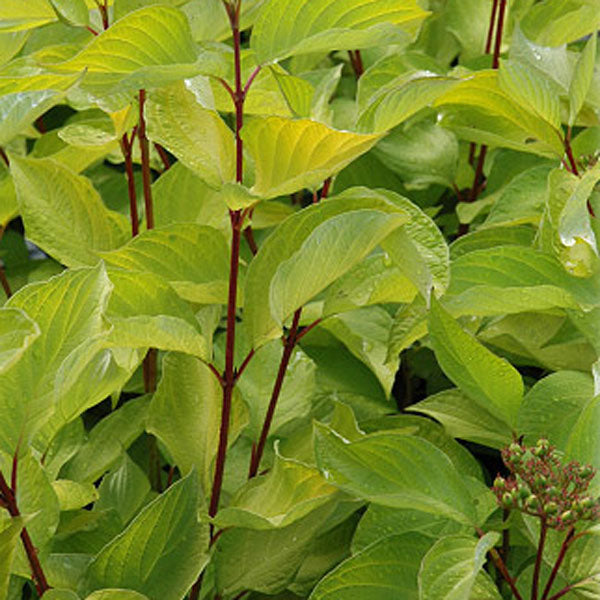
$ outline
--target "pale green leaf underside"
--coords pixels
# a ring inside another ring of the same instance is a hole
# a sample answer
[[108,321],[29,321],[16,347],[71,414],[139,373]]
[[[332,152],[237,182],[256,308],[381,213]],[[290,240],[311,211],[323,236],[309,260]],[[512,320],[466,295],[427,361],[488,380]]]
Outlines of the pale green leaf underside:
[[154,273],[169,281],[179,295],[190,301],[209,304],[225,302],[226,297],[229,261],[229,252],[223,235],[217,230],[211,227],[189,223],[169,225],[163,228],[146,231],[118,250],[100,254],[107,265],[121,269]]
[[270,284],[269,302],[273,319],[280,325],[295,311],[362,259],[383,239],[407,220],[403,213],[392,214],[371,210],[357,210],[334,216],[316,227],[299,248],[291,257],[279,265]]
[[242,136],[247,147],[255,162],[256,180],[251,192],[263,198],[272,198],[292,193],[304,188],[315,188],[320,186],[324,180],[340,171],[357,157],[371,149],[380,138],[380,135],[368,135],[335,130],[321,123],[307,119],[293,120],[280,117],[254,117],[243,127]]
[[596,59],[597,35],[591,35],[586,44],[576,64],[571,82],[569,88],[569,97],[570,101],[569,112],[569,125],[573,125],[579,113],[583,106],[593,78]]
[[31,159],[12,157],[11,164],[21,214],[25,224],[28,238],[49,254],[67,266],[94,265],[98,259],[97,251],[110,250],[124,244],[129,237],[127,221],[125,217],[106,208],[90,180],[75,173],[65,166],[50,159]]
[[462,523],[476,523],[475,509],[465,484],[445,454],[428,441],[411,435],[387,432],[368,435],[354,442],[349,442],[324,425],[317,424],[315,432],[315,447],[318,465],[328,481],[361,498],[385,506],[416,509],[436,515],[443,515]]
[[263,64],[280,60],[294,54],[361,48],[403,40],[402,31],[412,34],[416,33],[420,24],[429,13],[423,10],[415,0],[346,0],[342,2],[332,2],[328,0],[268,0],[262,8],[254,26],[251,44],[259,63]]
[[8,588],[12,564],[15,550],[19,541],[19,536],[24,523],[22,517],[15,517],[2,523],[2,527],[0,531],[0,597],[6,597],[8,593]]
[[496,356],[459,325],[436,300],[432,299],[429,323],[430,339],[438,361],[444,372],[461,390],[493,415],[514,427],[516,423],[516,418],[523,396],[523,384],[520,374],[509,362]]

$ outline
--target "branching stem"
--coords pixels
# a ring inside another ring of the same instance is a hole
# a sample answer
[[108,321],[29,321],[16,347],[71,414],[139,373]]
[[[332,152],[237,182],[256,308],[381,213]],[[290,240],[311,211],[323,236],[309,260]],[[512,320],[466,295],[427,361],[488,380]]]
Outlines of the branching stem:
[[538,600],[539,580],[540,578],[541,568],[547,533],[548,527],[545,519],[541,518],[541,525],[535,564],[534,569],[532,583],[531,600]]
[[551,573],[542,594],[541,600],[547,600],[551,589],[560,568],[564,560],[567,551],[574,538],[574,526],[570,527],[562,544],[557,558],[554,565]]

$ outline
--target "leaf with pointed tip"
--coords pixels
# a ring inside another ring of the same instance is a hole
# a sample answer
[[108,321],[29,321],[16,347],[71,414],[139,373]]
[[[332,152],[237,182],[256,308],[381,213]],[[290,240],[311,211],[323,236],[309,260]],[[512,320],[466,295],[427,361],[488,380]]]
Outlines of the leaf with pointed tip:
[[208,526],[200,523],[197,518],[198,492],[197,475],[192,473],[173,485],[165,492],[144,508],[125,530],[104,547],[94,558],[88,566],[81,586],[88,592],[104,589],[108,587],[129,589],[166,600],[180,600],[192,585],[208,560]]
[[436,99],[455,87],[460,82],[455,78],[441,76],[428,72],[419,71],[399,76],[394,84],[387,85],[372,97],[360,115],[357,126],[359,131],[366,132],[382,132],[392,129],[412,116],[422,109],[433,104]]
[[[51,108],[60,103],[67,96],[65,91],[50,89],[26,91],[6,94],[0,97],[0,145],[5,145],[18,135],[24,133],[33,122]],[[71,83],[75,83],[75,78],[71,78]]]
[[597,30],[600,25],[600,15],[597,2],[593,0],[544,0],[533,5],[524,16],[520,24],[526,36],[531,40],[543,46],[558,46],[575,41]]
[[402,351],[408,348],[415,342],[427,334],[427,316],[428,308],[422,295],[418,295],[410,302],[400,307],[394,316],[394,320],[390,332],[388,353],[386,362],[390,362],[398,357]]
[[20,0],[4,0],[0,6],[0,30],[5,31],[17,31],[39,27],[56,20],[56,15],[50,4],[45,0],[30,0],[25,4]]
[[59,19],[69,25],[76,27],[86,27],[89,23],[89,11],[85,2],[85,0],[50,0],[51,5]]
[[76,174],[66,167],[50,159],[27,159],[12,156],[11,169],[15,183],[20,211],[27,231],[28,238],[66,266],[94,265],[98,259],[97,251],[113,249],[123,244],[129,237],[127,220],[124,216],[106,209],[98,193],[87,178]]
[[8,597],[8,589],[12,563],[16,548],[20,538],[20,534],[24,523],[23,517],[14,517],[10,519],[3,521],[0,526],[0,597]]
[[65,511],[76,510],[94,502],[98,499],[98,493],[95,487],[92,483],[81,483],[66,479],[59,479],[52,482],[52,487],[58,499],[60,510]]
[[235,147],[233,133],[217,113],[201,106],[197,101],[193,93],[186,88],[182,83],[151,92],[144,110],[148,121],[148,138],[162,145],[180,159],[183,164],[199,176],[209,185],[216,188],[235,181]]
[[416,509],[436,515],[444,515],[461,523],[475,524],[477,520],[475,508],[468,490],[460,475],[443,452],[426,440],[399,432],[386,432],[371,434],[353,442],[346,440],[327,426],[317,423],[315,427],[315,450],[319,467],[329,482],[358,497],[385,506]]
[[119,460],[125,450],[143,433],[148,411],[149,397],[143,396],[131,400],[97,423],[91,431],[87,440],[70,461],[66,464],[62,473],[67,478],[80,482],[95,482]]
[[361,48],[404,41],[408,36],[416,33],[421,23],[428,15],[415,0],[346,0],[342,3],[325,0],[268,0],[262,7],[254,27],[251,45],[260,64],[278,61],[295,54]]
[[465,600],[469,599],[476,579],[486,561],[487,552],[494,547],[500,538],[500,533],[490,532],[479,539],[464,535],[454,535],[441,538],[432,546],[422,560],[419,576],[419,600]]
[[17,362],[26,350],[40,334],[39,326],[20,309],[12,308],[0,308],[0,375]]
[[540,73],[519,62],[507,60],[502,62],[498,71],[498,79],[500,88],[512,98],[552,125],[556,130],[560,129],[561,121],[559,100],[547,78]]
[[54,390],[54,378],[63,361],[91,338],[103,332],[106,327],[102,316],[112,287],[103,267],[100,263],[97,267],[65,271],[60,275],[49,280],[28,285],[11,297],[5,306],[21,309],[38,324],[41,334],[27,349],[19,361],[3,373],[3,384],[0,388],[0,408],[4,417],[0,431],[0,448],[10,453],[16,448],[22,434],[24,444],[49,417],[53,409],[51,400]]
[[105,589],[94,592],[88,596],[87,596],[85,600],[149,600],[149,598],[145,595],[132,590],[118,589]]
[[371,210],[356,210],[334,216],[317,226],[293,255],[279,265],[270,283],[269,302],[273,319],[280,325],[299,308],[365,257],[375,246],[406,221],[403,213],[394,214]]
[[438,361],[447,376],[472,399],[496,417],[514,427],[516,423],[517,414],[523,397],[523,381],[518,371],[507,361],[496,356],[462,328],[448,313],[435,298],[432,298],[429,322],[430,339]]
[[[272,316],[269,302],[271,282],[274,278],[280,266],[288,260],[293,259],[288,269],[301,261],[303,256],[298,252],[305,241],[332,218],[348,213],[365,211],[378,219],[371,224],[378,224],[389,228],[390,224],[384,217],[384,213],[392,216],[406,218],[405,213],[380,194],[365,188],[355,188],[337,196],[334,201],[330,200],[310,207],[289,217],[277,229],[264,243],[249,268],[246,280],[245,293],[245,315],[244,322],[250,343],[256,347],[279,335],[280,327]],[[345,270],[335,267],[336,275],[332,277],[326,273],[315,273],[315,281],[328,285],[359,261],[347,255],[344,259]],[[336,227],[320,229],[323,233],[336,234]],[[369,240],[362,239],[372,250],[373,246]],[[333,225],[345,222],[336,219]],[[355,222],[355,217],[351,217],[350,222]],[[321,260],[325,260],[327,256],[321,256]]]
[[436,98],[433,103],[435,107],[443,108],[444,114],[443,124],[451,127],[466,139],[538,154],[543,156],[560,157],[563,153],[563,146],[560,133],[554,126],[534,113],[503,91],[500,84],[497,70],[482,70],[465,78],[458,84]]
[[118,250],[99,254],[107,265],[120,269],[153,273],[160,276],[171,284],[181,297],[189,301],[208,304],[226,302],[227,285],[229,264],[229,251],[222,233],[211,227],[191,223],[183,224],[179,223],[158,229],[150,230],[142,233]]
[[433,395],[411,406],[408,410],[414,410],[432,417],[442,423],[447,432],[454,437],[497,449],[501,449],[509,444],[513,438],[511,428],[502,420],[495,417],[483,407],[473,401],[456,387]]
[[355,159],[372,148],[381,136],[377,135],[360,134],[337,130],[308,119],[292,120],[280,117],[254,117],[242,128],[242,137],[255,162],[256,174],[256,182],[250,192],[263,198],[273,198],[307,188],[311,189],[320,186],[324,180],[340,171]]
[[597,35],[595,34],[590,36],[575,66],[572,79],[569,88],[569,98],[570,102],[569,109],[569,125],[572,126],[583,106],[593,78],[596,59]]
[[68,60],[50,65],[52,69],[62,72],[80,72],[85,69],[90,73],[129,75],[145,67],[190,63],[196,61],[196,51],[186,16],[175,8],[163,5],[152,5],[128,14],[95,37],[83,50]]
[[302,518],[317,508],[330,501],[338,491],[335,487],[327,483],[317,469],[276,454],[274,465],[267,475],[251,480],[238,491],[227,507],[219,511],[215,520],[218,527],[240,527],[259,530],[285,527]]
[[329,572],[317,585],[308,600],[384,600],[390,598],[418,598],[418,577],[421,560],[426,554],[433,542],[431,538],[419,533],[412,532],[408,534],[392,535],[375,542],[341,563],[337,568]]
[[600,292],[600,283],[593,278],[574,277],[568,274],[557,259],[536,249],[516,246],[501,246],[494,248],[473,251],[454,260],[452,264],[452,279],[445,298],[445,305],[453,315],[491,315],[563,308],[590,308],[597,305]]
[[[208,497],[211,487],[213,462],[217,452],[221,411],[222,389],[214,374],[207,365],[194,357],[175,353],[168,353],[163,360],[163,376],[150,404],[147,425],[147,429],[164,443],[181,472],[187,475],[194,467],[198,474],[203,492]],[[234,395],[229,443],[233,443],[247,422],[247,415],[245,407],[239,396]]]

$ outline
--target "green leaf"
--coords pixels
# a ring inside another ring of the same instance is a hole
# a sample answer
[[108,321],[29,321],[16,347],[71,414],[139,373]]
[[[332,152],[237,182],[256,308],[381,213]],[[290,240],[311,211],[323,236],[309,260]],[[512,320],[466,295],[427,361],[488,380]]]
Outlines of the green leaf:
[[418,71],[399,76],[395,82],[386,86],[373,96],[360,114],[357,127],[360,132],[382,132],[392,129],[426,107],[432,105],[435,100],[459,84],[459,80],[426,72]]
[[226,302],[229,261],[229,251],[222,233],[211,227],[189,223],[171,225],[158,229],[150,230],[142,233],[118,250],[99,254],[106,264],[120,269],[153,273],[159,275],[170,283],[180,296],[189,301],[208,304]]
[[0,526],[0,597],[8,597],[8,590],[12,563],[19,538],[24,522],[23,517],[14,517],[9,520],[4,521]]
[[569,88],[569,125],[572,126],[583,106],[591,85],[594,73],[594,68],[596,60],[597,35],[595,31],[588,40],[575,66],[572,79]]
[[513,246],[500,246],[486,250],[477,250],[457,258],[452,264],[452,283],[448,289],[446,307],[454,314],[490,315],[552,309],[556,307],[588,309],[596,305],[600,290],[599,283],[593,278],[586,279],[569,275],[555,258],[532,248]]
[[108,250],[122,245],[129,237],[127,221],[125,217],[106,209],[98,193],[87,178],[77,175],[68,168],[50,159],[26,159],[13,156],[11,160],[11,170],[13,174],[21,214],[25,224],[28,238],[65,265],[70,266],[92,265],[98,261],[97,251]]
[[25,5],[19,0],[5,0],[0,8],[0,29],[6,31],[18,31],[38,27],[56,20],[56,15],[52,8],[46,0],[32,0]]
[[379,433],[366,436],[354,442],[349,442],[324,425],[316,424],[315,445],[318,465],[327,480],[346,491],[377,504],[393,507],[416,509],[436,515],[443,515],[462,523],[476,523],[475,509],[468,491],[460,476],[444,453],[426,440],[401,433]]
[[502,61],[498,73],[498,81],[501,89],[509,96],[553,126],[556,130],[560,130],[561,122],[560,107],[559,100],[550,81],[539,72],[522,63],[508,60]]
[[262,7],[254,27],[251,44],[260,64],[277,61],[295,54],[361,48],[404,41],[407,35],[416,33],[420,24],[429,13],[423,10],[415,0],[403,0],[399,3],[395,0],[348,0],[343,3],[330,3],[325,0],[268,0]]
[[326,319],[321,326],[339,339],[350,351],[357,358],[367,365],[377,377],[388,398],[391,394],[399,364],[399,359],[387,361],[388,341],[392,324],[392,317],[381,307],[375,306],[359,309]]
[[441,598],[448,600],[468,600],[476,578],[486,561],[487,552],[494,547],[500,538],[500,534],[491,531],[479,540],[475,538],[463,535],[447,536],[436,542],[427,553],[423,559],[419,573],[419,600],[437,600]]
[[83,27],[89,24],[89,11],[85,2],[85,0],[50,0],[51,5],[59,19],[69,25],[77,27]]
[[411,303],[401,305],[394,316],[394,320],[390,332],[388,352],[386,361],[388,362],[399,356],[402,351],[408,348],[415,342],[427,334],[427,318],[428,308],[425,303],[423,296],[416,296]]
[[196,52],[187,20],[184,14],[175,8],[163,5],[152,5],[128,14],[95,37],[83,50],[68,60],[48,66],[61,72],[80,72],[86,69],[89,74],[108,74],[128,75],[146,67],[186,63],[193,63],[196,59]]
[[97,591],[87,596],[85,600],[148,600],[147,596],[131,590],[119,589],[106,589]]
[[406,221],[404,215],[370,210],[357,210],[334,216],[315,228],[295,253],[284,262],[280,263],[271,281],[269,299],[272,317],[280,325],[299,308],[361,260],[383,239]]
[[560,132],[554,126],[534,113],[503,91],[497,70],[482,70],[466,77],[437,98],[434,103],[435,107],[443,108],[444,114],[443,125],[451,127],[464,139],[552,157],[562,157],[563,147]]
[[438,361],[443,370],[452,381],[473,400],[497,418],[515,427],[517,414],[523,397],[523,384],[520,374],[509,362],[496,356],[481,344],[457,323],[436,300],[432,298],[429,325],[430,339]]
[[0,375],[17,362],[26,350],[40,334],[39,326],[20,309],[6,308],[0,308]]
[[21,435],[26,442],[48,420],[53,410],[54,379],[62,363],[70,354],[86,344],[87,340],[103,332],[105,328],[102,318],[102,313],[108,301],[111,285],[102,266],[98,264],[96,268],[71,270],[49,280],[25,286],[9,300],[6,306],[23,310],[39,326],[41,333],[25,352],[19,361],[2,374],[3,384],[0,389],[0,409],[6,417],[1,423],[0,434],[0,448],[12,454],[17,445]]
[[283,591],[294,578],[314,540],[330,524],[329,520],[334,512],[337,501],[331,501],[311,512],[303,518],[283,528],[267,530],[254,530],[239,528],[232,528],[223,532],[215,546],[213,560],[215,565],[217,589],[224,595],[233,596],[241,591],[250,589],[267,594],[275,594]]
[[584,409],[590,402],[594,396],[594,384],[592,378],[586,373],[565,370],[553,373],[536,382],[526,395],[519,413],[518,426],[519,432],[526,435],[527,442],[532,443],[541,438],[546,438],[560,449],[565,449],[568,439]]
[[450,188],[455,180],[458,166],[459,152],[458,142],[454,134],[434,123],[426,121],[422,121],[409,126],[405,129],[397,128],[379,142],[375,148],[374,153],[384,165],[400,176],[407,190],[422,189],[436,183]]
[[[198,474],[204,494],[208,496],[212,482],[212,465],[217,451],[223,389],[207,365],[193,357],[169,352],[163,360],[163,375],[150,404],[146,429],[164,443],[181,472],[186,474],[195,468]],[[239,397],[234,395],[229,442],[233,443],[247,421],[246,409]]]
[[143,510],[132,522],[123,533],[106,545],[94,558],[87,569],[82,588],[90,592],[108,587],[128,589],[166,600],[180,600],[194,582],[208,560],[208,527],[199,523],[197,516],[198,493],[196,475],[192,473],[172,486]]
[[328,574],[319,582],[310,596],[310,600],[384,600],[390,598],[417,598],[418,592],[417,580],[421,561],[431,546],[432,539],[419,533],[392,535],[376,542],[349,558]]
[[211,188],[197,175],[178,161],[152,185],[155,223],[157,228],[178,223],[188,222],[211,226],[217,229],[224,230],[230,226],[227,208],[221,193]]
[[407,303],[412,301],[417,293],[416,288],[402,273],[398,266],[394,265],[386,253],[372,254],[356,265],[326,289],[323,305],[323,317],[356,309],[360,307],[389,302],[396,303]]
[[449,282],[449,250],[444,237],[433,220],[422,211],[417,205],[400,195],[388,190],[379,190],[380,193],[409,215],[410,219],[405,225],[386,238],[382,243],[382,247],[390,256],[394,262],[420,291],[424,298],[428,298],[432,288],[440,295],[447,287]]
[[60,510],[65,511],[80,509],[94,502],[98,499],[98,493],[95,487],[92,483],[80,483],[70,480],[64,479],[60,479],[52,482],[52,486],[57,496],[59,502]]
[[[310,207],[289,217],[277,229],[263,244],[248,270],[245,288],[245,316],[244,320],[249,341],[255,348],[265,342],[278,336],[280,328],[271,314],[269,299],[271,282],[278,271],[280,265],[284,266],[286,260],[291,259],[289,269],[303,261],[303,255],[298,251],[306,241],[308,244],[311,236],[321,236],[321,232],[329,234],[333,241],[336,228],[331,226],[327,227],[328,220],[346,213],[368,213],[377,218],[372,225],[382,221],[385,228],[395,223],[399,215],[404,218],[405,213],[376,192],[363,188],[359,190],[354,189],[338,196],[334,199]],[[336,275],[332,279],[327,273],[311,272],[307,275],[314,276],[314,290],[317,282],[326,286],[344,273],[336,264]],[[343,259],[346,271],[359,261],[348,255]],[[383,213],[394,215],[394,219],[386,223]],[[374,248],[370,240],[362,239],[368,249]],[[348,223],[356,222],[356,215],[349,218]],[[314,237],[310,245],[315,252],[314,241],[318,237]],[[332,225],[345,221],[335,220]]]
[[208,185],[218,188],[229,182],[235,182],[235,146],[233,133],[217,113],[200,105],[194,94],[185,87],[182,83],[151,92],[144,110],[148,121],[148,136],[154,141],[161,144],[176,156],[182,163],[205,181]]
[[503,421],[495,417],[456,388],[436,393],[408,408],[430,416],[442,423],[447,432],[454,437],[498,449],[508,446],[513,438],[511,428]]
[[461,57],[461,64],[466,60],[479,57],[485,53],[485,49],[492,9],[491,3],[483,2],[476,0],[449,0],[446,4],[443,16],[447,24],[448,31],[452,33],[462,48]]
[[[67,94],[59,88],[17,92],[18,93],[6,93],[0,97],[0,145],[4,146],[19,134],[25,133],[35,120],[47,111],[61,102]],[[75,83],[75,78],[70,78],[70,84]]]
[[72,480],[82,482],[93,482],[100,478],[121,457],[123,450],[128,448],[144,431],[149,401],[148,397],[142,397],[131,400],[103,419],[92,429],[86,442],[72,459],[65,466],[62,475]]
[[151,489],[147,476],[137,464],[132,461],[128,454],[124,451],[120,465],[103,478],[98,490],[99,498],[94,506],[94,510],[99,511],[115,509],[119,515],[123,524],[127,524],[135,515],[144,503]]
[[186,302],[180,298],[166,281],[155,274],[115,270],[108,273],[114,287],[107,310],[107,317],[113,327],[108,336],[107,345],[128,348],[154,348],[188,353],[204,359],[208,358],[207,342],[201,334],[200,328],[192,310]]
[[52,588],[44,593],[44,600],[80,600],[80,597],[76,593],[71,590],[67,589]]
[[557,46],[577,40],[597,30],[600,24],[600,17],[597,4],[594,0],[545,0],[532,6],[522,19],[520,24],[526,36],[531,40],[543,46]]
[[[59,522],[59,511],[58,500],[43,468],[33,455],[30,449],[22,447],[19,454],[18,467],[18,503],[20,512],[25,516],[25,520],[22,524],[27,526],[27,530],[35,547],[41,557],[45,556],[48,552]],[[18,544],[10,573],[28,578],[31,578],[31,567],[22,544]],[[12,466],[12,456],[0,451],[0,468],[7,479]]]
[[250,192],[262,198],[271,198],[295,192],[304,188],[315,188],[321,185],[324,180],[340,171],[356,158],[371,149],[381,136],[354,133],[333,129],[325,125],[308,119],[294,120],[274,116],[265,118],[254,117],[245,124],[242,130],[242,137],[255,162],[256,182]]
[[273,467],[267,475],[253,479],[240,489],[226,508],[220,510],[215,520],[219,528],[236,527],[259,530],[285,527],[300,519],[331,500],[339,490],[326,482],[318,470],[291,459],[286,459],[277,453]]

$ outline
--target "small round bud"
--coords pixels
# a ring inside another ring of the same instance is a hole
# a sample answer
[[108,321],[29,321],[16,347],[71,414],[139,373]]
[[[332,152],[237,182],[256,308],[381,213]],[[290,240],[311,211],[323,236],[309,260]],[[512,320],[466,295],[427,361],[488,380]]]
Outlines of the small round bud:
[[568,511],[564,511],[560,516],[560,519],[562,522],[567,524],[571,522],[575,519],[575,514],[570,510],[566,510]]
[[494,481],[493,485],[496,489],[501,490],[505,490],[506,488],[506,482],[503,477],[497,476]]
[[557,514],[558,510],[558,505],[554,502],[550,502],[545,505],[544,509],[547,515],[553,515]]
[[514,504],[513,495],[509,492],[504,492],[502,496],[502,503],[505,508],[512,508]]
[[547,481],[546,477],[542,475],[536,475],[534,482],[537,487],[541,487],[542,488],[546,487]]
[[518,489],[518,497],[522,500],[524,500],[529,497],[531,493],[529,489],[525,486],[520,486]]
[[519,456],[523,453],[523,449],[522,448],[519,444],[515,443],[511,443],[509,447],[509,449],[510,453],[514,455]]
[[525,507],[530,510],[532,511],[536,511],[540,508],[540,503],[539,499],[536,495],[532,494],[526,499],[525,503]]

